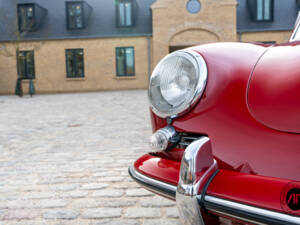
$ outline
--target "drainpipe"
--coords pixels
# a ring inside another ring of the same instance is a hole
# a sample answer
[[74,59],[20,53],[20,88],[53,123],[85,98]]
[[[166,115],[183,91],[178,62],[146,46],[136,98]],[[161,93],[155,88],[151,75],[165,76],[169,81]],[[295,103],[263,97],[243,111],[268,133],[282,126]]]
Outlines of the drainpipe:
[[237,41],[242,42],[242,32],[238,32],[238,38],[239,40]]
[[149,35],[147,38],[147,49],[148,53],[147,51],[148,55],[148,77],[150,81],[151,71],[152,71],[151,64],[152,60],[151,62],[151,38]]

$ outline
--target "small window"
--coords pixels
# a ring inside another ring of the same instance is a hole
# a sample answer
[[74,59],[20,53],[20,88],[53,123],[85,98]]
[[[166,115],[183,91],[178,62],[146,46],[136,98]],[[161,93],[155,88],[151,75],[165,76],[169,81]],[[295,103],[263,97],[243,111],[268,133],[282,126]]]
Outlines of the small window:
[[134,48],[132,47],[119,47],[117,48],[116,49],[116,62],[117,72],[117,76],[134,76],[135,74],[135,67],[134,52]]
[[81,2],[66,2],[67,18],[67,28],[70,29],[81,29],[84,27],[83,22],[84,22],[83,17],[83,3]]
[[32,51],[21,51],[17,52],[17,66],[19,77],[22,79],[35,79],[35,75],[34,58],[34,52]]
[[35,22],[34,15],[35,13],[33,4],[22,4],[18,5],[18,22],[19,32],[32,31],[35,26]]
[[117,25],[121,27],[128,27],[133,26],[133,4],[131,0],[120,0],[117,5],[117,12],[118,18],[117,16],[118,21]]
[[66,52],[66,62],[67,74],[67,78],[80,78],[84,77],[84,54],[83,49],[67,49]]
[[258,41],[258,42],[263,44],[272,45],[276,44],[276,41]]
[[259,21],[269,21],[273,20],[273,0],[257,0],[257,11],[256,20]]

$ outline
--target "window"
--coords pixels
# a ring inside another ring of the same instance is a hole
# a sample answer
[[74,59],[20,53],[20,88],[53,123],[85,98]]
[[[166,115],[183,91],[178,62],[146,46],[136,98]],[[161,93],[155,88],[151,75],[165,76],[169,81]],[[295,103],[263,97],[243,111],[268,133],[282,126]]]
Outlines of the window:
[[257,41],[260,43],[265,44],[272,45],[276,44],[276,41]]
[[117,25],[121,27],[128,27],[133,26],[133,4],[131,0],[119,0],[118,4],[117,5],[117,13],[118,17],[117,18],[118,22]]
[[256,20],[259,21],[269,21],[273,20],[273,0],[257,0],[257,11]]
[[117,72],[117,76],[134,76],[135,74],[134,50],[134,48],[132,47],[120,47],[116,48],[116,62]]
[[17,52],[17,66],[19,77],[22,79],[35,79],[35,75],[34,60],[34,52],[32,51],[21,51]]
[[19,32],[32,31],[35,25],[34,15],[35,13],[34,8],[34,4],[22,4],[18,5],[18,22]]
[[66,52],[66,62],[67,74],[67,78],[79,78],[84,77],[84,58],[83,49],[67,49]]
[[66,2],[67,18],[67,28],[70,29],[81,29],[84,27],[83,22],[83,3],[81,2]]

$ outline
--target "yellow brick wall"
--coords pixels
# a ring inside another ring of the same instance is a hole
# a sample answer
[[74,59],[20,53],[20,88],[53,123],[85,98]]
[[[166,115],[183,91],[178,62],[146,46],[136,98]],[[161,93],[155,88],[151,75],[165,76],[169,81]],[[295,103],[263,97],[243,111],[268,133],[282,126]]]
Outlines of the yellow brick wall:
[[[251,42],[270,41],[274,41],[277,43],[284,43],[288,42],[292,33],[292,31],[271,31],[267,32],[265,31],[263,32],[252,32],[242,33],[241,40],[243,42]],[[238,39],[239,41],[239,36]]]
[[[92,91],[108,90],[146,88],[148,83],[148,64],[147,41],[147,37],[133,37],[131,38],[112,38],[69,40],[45,41],[24,42],[20,44],[20,50],[34,50],[35,64],[35,72],[36,78],[34,82],[37,93],[48,93]],[[12,94],[14,93],[17,76],[16,57],[16,44],[8,43],[0,43],[1,50],[0,51],[0,94]],[[135,77],[116,77],[115,47],[128,47],[133,46],[135,50]],[[76,78],[70,79],[66,78],[66,70],[65,49],[71,49],[74,48],[84,48],[84,62],[85,78]],[[28,92],[28,81],[23,81],[23,86],[24,92]]]
[[161,58],[168,54],[170,46],[178,46],[183,45],[187,46],[196,45],[219,41],[236,41],[236,8],[237,4],[236,0],[201,0],[201,10],[196,14],[189,13],[186,9],[186,3],[189,1],[183,0],[158,0],[152,5],[153,25],[153,66],[158,63]]

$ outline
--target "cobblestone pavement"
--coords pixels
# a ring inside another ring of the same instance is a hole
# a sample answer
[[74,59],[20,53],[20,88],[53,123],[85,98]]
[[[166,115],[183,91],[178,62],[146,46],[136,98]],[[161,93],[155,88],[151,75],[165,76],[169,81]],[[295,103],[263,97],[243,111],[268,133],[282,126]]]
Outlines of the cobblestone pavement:
[[120,91],[112,92],[73,94],[42,95],[20,98],[13,96],[0,96],[0,224],[18,224],[22,225],[49,224],[80,224],[143,225],[155,224],[170,225],[179,224],[178,216],[174,203],[161,197],[157,197],[141,188],[131,180],[127,172],[128,166],[148,149],[148,140],[151,133],[146,91]]

